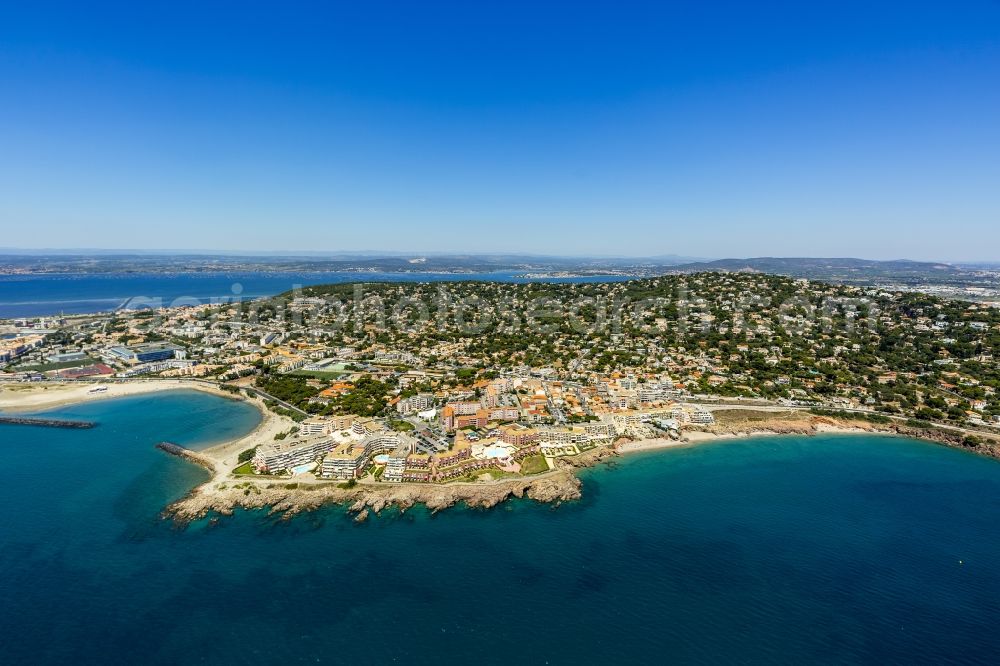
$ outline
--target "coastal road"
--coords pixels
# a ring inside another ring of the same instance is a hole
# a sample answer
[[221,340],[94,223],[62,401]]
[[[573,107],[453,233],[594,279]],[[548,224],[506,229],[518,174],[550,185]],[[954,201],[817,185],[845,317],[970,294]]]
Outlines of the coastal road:
[[255,394],[265,400],[272,400],[284,408],[291,410],[304,416],[311,416],[309,413],[293,405],[275,397],[255,387],[249,386],[243,386],[242,388]]

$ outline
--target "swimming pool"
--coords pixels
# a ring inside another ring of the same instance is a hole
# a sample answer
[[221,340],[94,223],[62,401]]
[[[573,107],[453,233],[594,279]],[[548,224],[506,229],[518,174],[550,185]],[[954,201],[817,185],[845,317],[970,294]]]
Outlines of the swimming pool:
[[500,445],[496,445],[485,446],[483,453],[486,458],[495,459],[506,458],[512,455],[514,448],[510,446]]

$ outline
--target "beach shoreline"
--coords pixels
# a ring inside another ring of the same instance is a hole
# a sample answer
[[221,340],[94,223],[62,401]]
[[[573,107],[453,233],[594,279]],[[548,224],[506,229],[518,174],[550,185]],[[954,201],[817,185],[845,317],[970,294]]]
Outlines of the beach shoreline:
[[1000,459],[1000,441],[994,438],[970,446],[960,430],[953,432],[938,427],[916,428],[897,421],[878,423],[858,418],[820,416],[803,412],[760,412],[753,422],[720,424],[685,428],[678,439],[662,438],[620,441],[575,455],[551,459],[553,468],[537,475],[477,482],[423,483],[381,483],[366,479],[350,485],[306,474],[293,477],[269,477],[234,475],[241,453],[268,442],[297,424],[291,419],[268,410],[260,398],[227,392],[212,384],[187,380],[121,382],[108,385],[108,392],[89,393],[95,384],[34,386],[18,391],[0,390],[0,413],[20,413],[49,409],[85,402],[174,390],[196,390],[252,404],[261,412],[261,422],[248,434],[199,450],[184,449],[175,453],[208,470],[212,477],[163,510],[164,516],[182,524],[213,515],[231,515],[236,509],[265,510],[286,518],[330,504],[341,504],[360,521],[392,505],[403,511],[419,503],[436,512],[459,503],[478,508],[490,508],[510,498],[526,497],[540,502],[557,504],[581,498],[581,484],[577,472],[617,457],[640,452],[690,447],[705,443],[784,435],[855,434],[904,436],[941,444]]
[[[173,390],[196,390],[231,399],[239,399],[240,397],[223,390],[213,383],[179,379],[159,379],[155,380],[118,380],[102,382],[55,382],[33,383],[8,382],[0,383],[0,413],[13,414],[51,410],[78,404],[128,397]],[[99,387],[107,388],[103,391],[92,392]]]

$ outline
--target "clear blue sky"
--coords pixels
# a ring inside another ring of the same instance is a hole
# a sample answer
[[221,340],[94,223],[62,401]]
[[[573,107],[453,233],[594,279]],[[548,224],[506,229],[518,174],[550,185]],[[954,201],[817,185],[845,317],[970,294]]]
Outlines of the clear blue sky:
[[566,3],[467,0],[459,2],[250,3],[246,2],[4,3],[0,20],[0,246],[273,250],[514,251],[567,254],[738,256],[845,256],[955,260],[1000,260],[1000,2]]

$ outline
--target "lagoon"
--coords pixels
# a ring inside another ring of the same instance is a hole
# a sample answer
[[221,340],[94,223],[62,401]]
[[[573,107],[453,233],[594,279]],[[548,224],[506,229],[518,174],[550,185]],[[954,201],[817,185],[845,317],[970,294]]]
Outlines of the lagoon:
[[551,282],[601,282],[626,280],[625,276],[596,276],[535,279],[520,277],[523,272],[501,271],[486,273],[299,272],[264,272],[83,274],[0,275],[0,318],[23,318],[111,311],[119,307],[189,305],[193,303],[225,302],[237,298],[245,300],[270,296],[304,286],[350,282],[398,281],[403,282],[429,282],[477,280],[504,282],[546,281]]

